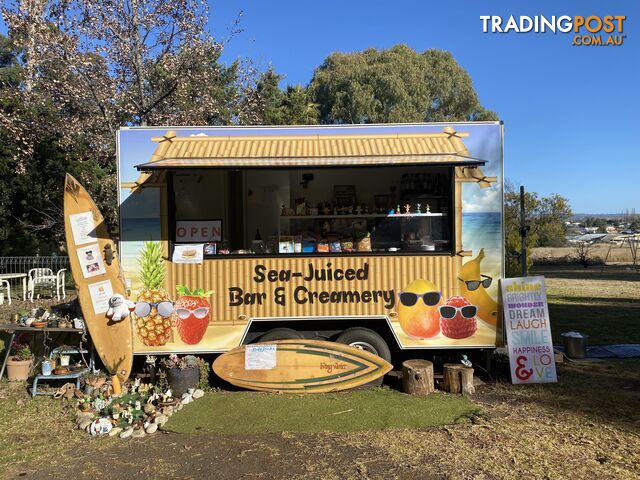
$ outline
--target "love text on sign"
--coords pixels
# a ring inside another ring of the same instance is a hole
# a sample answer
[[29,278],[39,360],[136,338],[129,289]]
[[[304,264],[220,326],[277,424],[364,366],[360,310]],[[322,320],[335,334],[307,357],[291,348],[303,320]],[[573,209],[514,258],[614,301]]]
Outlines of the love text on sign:
[[504,326],[506,330],[512,382],[517,384],[532,383],[548,383],[557,381],[545,284],[542,276],[520,278],[509,278],[501,280],[502,298],[504,313]]

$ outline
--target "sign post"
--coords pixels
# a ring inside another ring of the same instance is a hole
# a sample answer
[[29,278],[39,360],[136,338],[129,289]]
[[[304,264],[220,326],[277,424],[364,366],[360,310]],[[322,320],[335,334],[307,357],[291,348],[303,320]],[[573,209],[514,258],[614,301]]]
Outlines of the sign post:
[[504,312],[504,326],[506,330],[512,382],[516,384],[537,383],[551,383],[557,381],[545,284],[542,275],[522,278],[508,278],[501,281],[502,296]]

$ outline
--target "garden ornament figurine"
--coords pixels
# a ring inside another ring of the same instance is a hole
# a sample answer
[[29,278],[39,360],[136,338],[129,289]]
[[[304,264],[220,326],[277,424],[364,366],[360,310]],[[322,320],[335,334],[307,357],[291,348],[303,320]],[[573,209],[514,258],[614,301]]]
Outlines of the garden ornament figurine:
[[154,391],[148,398],[146,403],[148,404],[152,404],[160,398],[157,392]]
[[54,398],[63,398],[66,400],[70,400],[75,397],[81,399],[84,397],[81,391],[77,389],[73,383],[67,383],[60,388],[54,393]]
[[467,355],[463,354],[461,359],[461,363],[465,366],[468,367],[472,367],[472,362],[468,359]]
[[106,313],[106,317],[111,321],[118,322],[123,320],[129,317],[130,313],[135,309],[135,303],[125,299],[123,295],[119,294],[115,294],[110,298],[108,303],[109,307]]
[[163,402],[167,402],[167,400],[172,398],[172,391],[173,390],[169,389],[162,395],[162,400]]

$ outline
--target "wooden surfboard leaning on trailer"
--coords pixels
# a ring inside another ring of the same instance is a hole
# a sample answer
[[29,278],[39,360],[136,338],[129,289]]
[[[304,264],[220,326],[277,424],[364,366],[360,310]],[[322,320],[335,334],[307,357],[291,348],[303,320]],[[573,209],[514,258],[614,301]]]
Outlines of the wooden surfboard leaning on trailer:
[[392,365],[378,356],[357,348],[334,342],[300,339],[302,340],[282,340],[241,346],[219,356],[213,363],[213,370],[220,377],[231,384],[248,389],[270,392],[293,393],[323,393],[349,389],[364,385],[383,376],[392,369]]
[[68,173],[65,180],[64,199],[65,233],[70,264],[85,322],[95,348],[106,368],[113,377],[114,392],[119,391],[119,383],[127,380],[131,372],[133,360],[132,335],[132,325],[128,318],[118,322],[107,319],[108,301],[113,295],[120,294],[127,298],[126,288],[113,242],[112,242],[102,215],[87,191]]

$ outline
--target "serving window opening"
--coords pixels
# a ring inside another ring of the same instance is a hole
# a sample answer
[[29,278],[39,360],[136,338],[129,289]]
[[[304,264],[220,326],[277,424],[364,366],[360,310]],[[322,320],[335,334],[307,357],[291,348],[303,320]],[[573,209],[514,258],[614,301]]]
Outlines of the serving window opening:
[[222,255],[247,256],[383,255],[404,254],[454,254],[454,167],[430,165],[390,166],[354,167],[231,169],[217,168],[176,170],[169,173],[169,219],[172,244],[205,243],[205,257],[214,258]]

